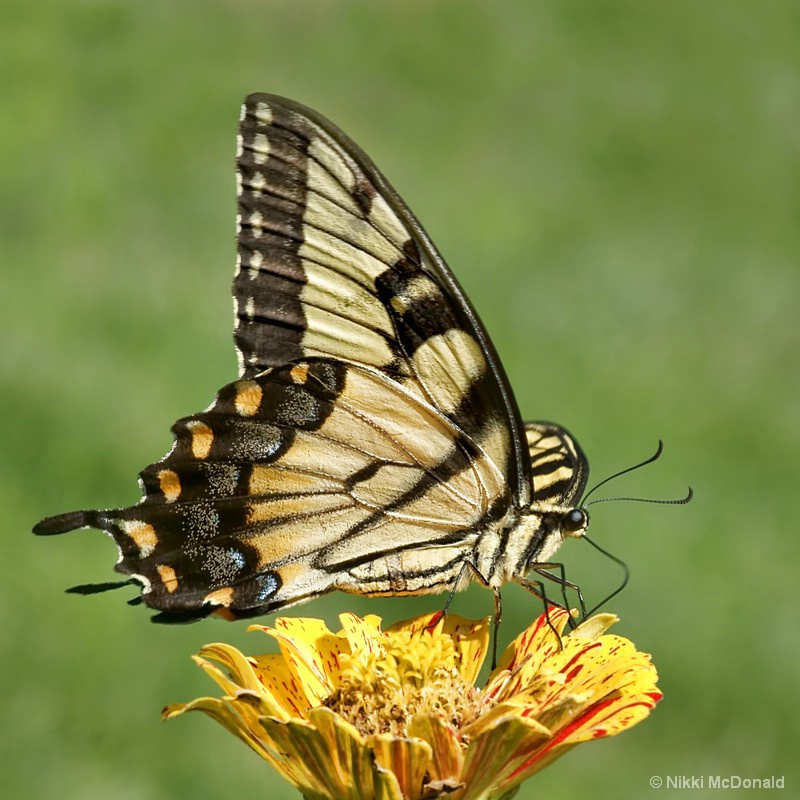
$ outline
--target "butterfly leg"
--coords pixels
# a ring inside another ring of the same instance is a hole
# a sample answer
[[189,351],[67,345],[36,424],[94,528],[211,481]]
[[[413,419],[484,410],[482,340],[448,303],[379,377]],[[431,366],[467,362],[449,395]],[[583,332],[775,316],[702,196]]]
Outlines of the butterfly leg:
[[[553,562],[537,564],[533,569],[537,574],[560,585],[561,589],[561,595],[563,602],[565,608],[569,608],[569,603],[566,593],[566,589],[571,589],[576,593],[580,607],[581,621],[587,618],[587,612],[585,602],[581,589],[578,585],[566,579],[565,566],[561,563]],[[571,614],[569,617],[569,623],[571,630],[578,626]],[[555,570],[559,573],[557,577],[551,574],[548,570]]]
[[[427,628],[432,629],[442,619],[447,615],[451,603],[456,593],[461,586],[468,573],[471,571],[478,581],[485,586],[489,586],[488,582],[470,561],[465,560],[451,588],[442,611],[433,617]],[[497,664],[498,636],[500,623],[502,615],[502,602],[499,589],[491,586],[494,597],[493,635],[492,652],[492,662],[491,669],[494,670]]]
[[568,607],[562,606],[562,604],[556,601],[550,600],[547,596],[543,582],[539,580],[531,580],[522,576],[515,575],[513,579],[527,591],[542,600],[545,609],[544,613],[549,627],[556,637],[561,647],[563,648],[560,635],[553,625],[549,613],[549,608],[551,605],[569,611]]
[[493,587],[494,603],[493,635],[492,650],[492,658],[491,669],[493,672],[497,665],[498,638],[499,630],[502,614],[502,602],[499,588]]
[[451,604],[456,593],[463,584],[463,582],[470,569],[475,570],[470,562],[464,561],[456,579],[450,589],[443,608],[438,614],[434,615],[426,627],[427,630],[432,630],[442,620],[447,616]]

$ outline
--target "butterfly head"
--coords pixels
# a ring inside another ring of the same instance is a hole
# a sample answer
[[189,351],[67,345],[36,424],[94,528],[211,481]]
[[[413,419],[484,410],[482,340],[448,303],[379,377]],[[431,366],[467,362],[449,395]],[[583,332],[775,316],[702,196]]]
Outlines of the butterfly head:
[[578,538],[583,536],[589,524],[589,516],[587,510],[577,507],[569,510],[562,514],[560,528],[563,538]]
[[545,506],[538,504],[531,507],[527,514],[522,515],[518,528],[519,536],[514,538],[516,547],[510,547],[509,560],[514,574],[524,574],[535,564],[549,561],[567,538],[583,538],[589,524],[589,514],[581,507],[551,504]]
[[541,515],[540,529],[542,536],[539,550],[535,555],[536,561],[545,561],[549,559],[566,539],[583,537],[589,524],[589,516],[587,511],[580,507],[567,507],[561,506]]

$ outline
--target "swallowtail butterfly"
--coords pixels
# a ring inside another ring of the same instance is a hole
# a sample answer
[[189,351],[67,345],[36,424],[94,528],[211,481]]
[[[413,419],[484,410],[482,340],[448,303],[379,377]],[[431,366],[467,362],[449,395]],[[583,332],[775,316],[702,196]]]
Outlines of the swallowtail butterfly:
[[121,552],[115,569],[141,585],[142,598],[160,620],[194,619],[214,612],[232,619],[272,612],[336,589],[368,595],[407,595],[452,591],[475,579],[495,590],[547,562],[566,537],[583,535],[589,518],[578,504],[588,476],[587,460],[566,429],[546,422],[523,422],[501,363],[472,305],[415,217],[372,162],[346,135],[321,115],[288,99],[255,93],[243,105],[237,144],[238,254],[233,290],[239,378],[221,389],[209,409],[174,423],[174,445],[167,455],[141,472],[142,501],[128,508],[78,511],[47,518],[33,529],[39,534],[56,534],[87,526],[110,533]]

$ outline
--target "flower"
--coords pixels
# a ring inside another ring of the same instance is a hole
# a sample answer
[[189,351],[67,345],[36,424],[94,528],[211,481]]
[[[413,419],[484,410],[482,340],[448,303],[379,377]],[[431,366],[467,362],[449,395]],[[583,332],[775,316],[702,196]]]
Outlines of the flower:
[[660,698],[655,667],[629,640],[604,632],[618,619],[609,613],[596,615],[562,637],[569,613],[551,608],[510,644],[482,690],[474,685],[488,649],[489,620],[471,621],[452,615],[431,614],[395,624],[383,631],[377,616],[341,615],[342,630],[333,634],[320,619],[278,618],[274,627],[250,626],[276,639],[281,652],[248,657],[228,644],[208,644],[194,660],[223,688],[223,698],[206,697],[164,708],[164,719],[192,710],[202,710],[239,737],[311,800],[353,799],[418,800],[446,796],[455,800],[487,800],[512,797],[521,782],[581,742],[616,734],[642,720]]

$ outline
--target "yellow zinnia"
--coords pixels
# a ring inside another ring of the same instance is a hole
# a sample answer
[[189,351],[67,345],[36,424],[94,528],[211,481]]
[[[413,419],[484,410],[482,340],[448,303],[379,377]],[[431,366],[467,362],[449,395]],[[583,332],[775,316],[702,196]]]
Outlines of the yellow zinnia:
[[195,659],[224,690],[223,698],[202,698],[164,708],[165,719],[193,710],[204,711],[238,736],[311,800],[371,799],[422,800],[443,796],[457,800],[487,800],[512,796],[521,782],[581,741],[613,735],[643,719],[662,696],[656,687],[657,675],[648,655],[638,651],[630,641],[604,632],[617,618],[609,614],[596,615],[561,638],[568,612],[551,609],[511,643],[482,690],[474,685],[487,652],[490,622],[429,614],[381,629],[378,616],[341,615],[342,630],[333,634],[321,620],[280,618],[273,627],[251,626],[277,639],[281,652],[248,657],[226,644],[207,645]]

